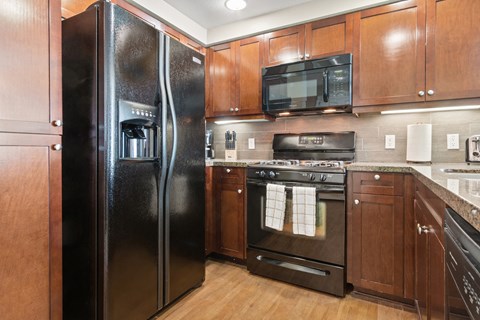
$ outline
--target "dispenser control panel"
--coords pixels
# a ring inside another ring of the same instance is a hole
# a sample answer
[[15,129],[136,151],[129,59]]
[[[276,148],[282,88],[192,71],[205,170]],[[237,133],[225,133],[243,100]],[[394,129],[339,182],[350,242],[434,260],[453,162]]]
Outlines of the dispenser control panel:
[[158,123],[159,119],[159,108],[154,106],[147,105],[130,101],[120,100],[119,103],[119,121],[122,122],[126,120],[130,120],[137,119],[142,122],[149,122]]

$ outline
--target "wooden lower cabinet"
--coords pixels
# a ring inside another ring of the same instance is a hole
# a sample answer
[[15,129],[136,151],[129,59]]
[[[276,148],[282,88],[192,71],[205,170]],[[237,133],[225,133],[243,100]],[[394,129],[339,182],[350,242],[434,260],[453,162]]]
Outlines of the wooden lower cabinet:
[[246,246],[245,193],[245,172],[244,168],[215,167],[213,170],[213,217],[207,223],[207,231],[211,240],[211,251],[233,258],[242,260],[246,259]]
[[414,204],[416,234],[415,239],[415,271],[416,276],[415,283],[415,299],[418,311],[421,319],[445,319],[446,309],[445,285],[446,281],[445,274],[445,254],[443,228],[444,211],[445,207],[444,202],[428,190],[424,185],[417,181],[415,188],[415,206]]
[[413,201],[411,194],[408,189],[412,184],[411,176],[400,174],[376,172],[354,172],[349,174],[349,187],[347,218],[347,281],[352,283],[356,291],[360,291],[406,302],[413,302],[413,279],[414,259],[413,232],[407,232],[406,224],[413,228],[413,213],[408,201]]
[[61,152],[52,150],[52,146],[61,143],[61,136],[1,133],[0,138],[0,291],[0,318],[12,320],[35,319],[62,319],[62,271],[61,184]]

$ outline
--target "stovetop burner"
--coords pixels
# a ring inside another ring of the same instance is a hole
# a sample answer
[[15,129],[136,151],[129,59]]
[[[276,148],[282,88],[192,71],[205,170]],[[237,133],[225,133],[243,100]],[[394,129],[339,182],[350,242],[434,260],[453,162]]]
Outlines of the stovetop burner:
[[285,160],[277,159],[275,160],[267,160],[259,161],[261,162],[257,165],[264,166],[287,167],[296,167],[300,168],[304,167],[309,168],[315,168],[319,167],[324,168],[344,168],[344,161],[329,161],[323,160],[319,161],[313,160],[299,160],[291,159]]

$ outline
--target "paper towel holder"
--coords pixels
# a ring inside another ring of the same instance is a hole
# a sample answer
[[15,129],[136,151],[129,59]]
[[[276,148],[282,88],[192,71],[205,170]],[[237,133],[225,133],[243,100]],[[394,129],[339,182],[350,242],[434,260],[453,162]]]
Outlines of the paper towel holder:
[[432,124],[422,123],[417,123],[415,124],[407,125],[407,144],[406,159],[407,163],[432,163],[431,154],[432,156]]

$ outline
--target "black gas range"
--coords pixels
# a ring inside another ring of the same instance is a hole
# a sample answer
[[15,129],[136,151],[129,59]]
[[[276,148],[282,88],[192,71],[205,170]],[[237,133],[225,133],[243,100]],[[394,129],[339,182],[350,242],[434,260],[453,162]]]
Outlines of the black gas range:
[[[346,196],[345,191],[346,175],[345,164],[353,162],[355,157],[355,132],[324,132],[322,133],[290,134],[276,134],[273,141],[274,159],[251,165],[247,168],[247,267],[250,272],[340,296],[345,295],[345,228],[346,224],[345,201]],[[311,233],[298,233],[299,222],[297,193],[305,191],[310,192],[312,196],[311,204],[314,208],[314,221],[310,223]],[[285,193],[281,200],[284,209],[279,226],[272,227],[267,221],[270,217],[267,208],[270,195],[269,190],[275,189]]]

